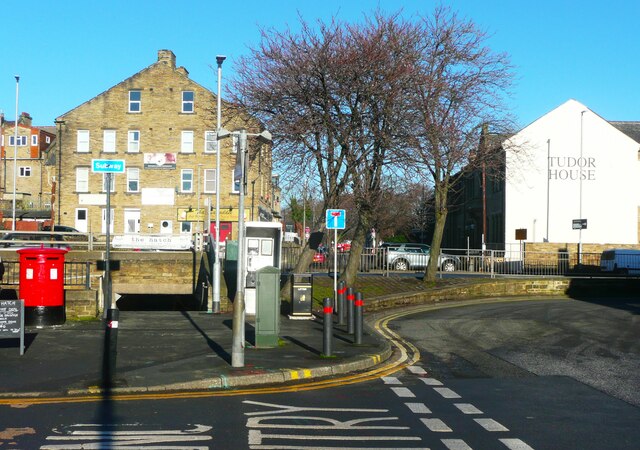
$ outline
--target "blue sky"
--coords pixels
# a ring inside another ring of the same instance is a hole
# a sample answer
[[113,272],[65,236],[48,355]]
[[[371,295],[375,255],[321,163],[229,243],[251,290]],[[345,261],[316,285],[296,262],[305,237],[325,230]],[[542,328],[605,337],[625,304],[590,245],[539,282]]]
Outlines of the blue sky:
[[[230,2],[195,0],[185,2],[166,0],[92,1],[66,0],[58,2],[36,0],[26,3],[15,2],[2,8],[0,19],[3,47],[0,69],[0,109],[10,121],[15,117],[15,75],[20,75],[19,111],[30,112],[36,125],[52,125],[55,118],[116,84],[156,61],[158,49],[170,49],[177,55],[177,64],[186,67],[193,80],[216,91],[215,54],[227,54],[223,78],[232,75],[234,60],[259,42],[259,27],[297,28],[299,13],[306,21],[327,20],[334,16],[346,21],[358,21],[378,6],[384,11],[394,12],[401,8],[406,16],[417,13],[428,14],[437,3],[429,0],[401,0],[385,1],[347,0],[295,1],[291,0]],[[637,30],[640,2],[633,0],[610,0],[606,2],[591,0],[539,0],[531,2],[500,0],[449,1],[443,2],[493,35],[488,42],[494,51],[507,52],[516,68],[516,80],[509,103],[519,123],[524,126],[570,98],[580,101],[608,120],[640,120],[640,34]]]

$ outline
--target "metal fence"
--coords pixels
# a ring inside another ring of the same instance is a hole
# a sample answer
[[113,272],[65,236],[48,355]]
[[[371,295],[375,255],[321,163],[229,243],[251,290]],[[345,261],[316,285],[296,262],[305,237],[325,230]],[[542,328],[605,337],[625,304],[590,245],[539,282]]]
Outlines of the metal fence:
[[[636,262],[637,255],[627,255],[626,265],[633,269],[611,271],[601,269],[601,253],[549,252],[538,252],[519,250],[488,250],[442,249],[439,259],[438,272],[442,273],[475,274],[493,277],[502,276],[558,276],[581,275],[640,275],[640,258]],[[365,248],[360,257],[359,272],[376,272],[386,274],[424,271],[430,258],[429,254],[415,254],[398,252],[384,248]],[[334,272],[334,257],[333,250],[317,252],[308,270],[312,272]],[[298,247],[284,247],[282,251],[282,272],[291,272],[295,266],[302,250]],[[350,252],[337,252],[337,270],[342,271],[346,266]]]
[[[87,289],[91,288],[90,281],[91,262],[84,262],[64,261],[64,286],[82,286]],[[20,265],[19,261],[3,261],[5,270],[1,284],[4,285],[18,286],[20,278]]]

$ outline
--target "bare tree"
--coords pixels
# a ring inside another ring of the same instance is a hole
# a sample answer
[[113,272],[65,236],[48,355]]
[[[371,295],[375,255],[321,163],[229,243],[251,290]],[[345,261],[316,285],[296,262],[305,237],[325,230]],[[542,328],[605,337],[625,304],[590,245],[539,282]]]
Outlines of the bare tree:
[[430,260],[425,272],[425,281],[435,279],[442,238],[447,215],[447,198],[456,176],[483,162],[477,151],[481,129],[484,123],[491,123],[495,127],[504,125],[506,115],[503,100],[512,79],[511,67],[507,55],[493,52],[486,45],[487,35],[469,20],[462,20],[449,9],[440,7],[436,9],[432,17],[422,18],[418,25],[416,49],[421,55],[412,78],[414,82],[412,95],[408,101],[412,112],[412,134],[409,138],[412,144],[408,148],[413,171],[417,168],[419,173],[428,174],[433,186],[435,221]]
[[[346,191],[353,195],[357,211],[350,260],[343,276],[349,284],[354,281],[366,232],[370,226],[371,212],[382,192],[382,177],[386,166],[390,170],[394,150],[400,143],[393,134],[402,135],[401,100],[406,88],[410,66],[406,64],[405,51],[409,47],[402,40],[404,23],[397,21],[395,16],[388,18],[376,14],[361,25],[349,25],[335,21],[317,24],[317,31],[302,20],[300,33],[263,31],[260,45],[239,61],[238,77],[234,82],[235,102],[260,119],[274,134],[274,158],[287,175],[300,182],[302,168],[307,168],[320,185],[325,208],[339,206],[340,198]],[[314,253],[307,248],[294,270],[307,269]],[[314,225],[314,229],[322,228],[322,216]]]

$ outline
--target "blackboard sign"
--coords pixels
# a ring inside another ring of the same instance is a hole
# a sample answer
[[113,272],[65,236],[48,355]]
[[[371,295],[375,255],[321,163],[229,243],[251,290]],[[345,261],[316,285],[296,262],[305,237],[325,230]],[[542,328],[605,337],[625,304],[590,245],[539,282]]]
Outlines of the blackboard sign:
[[20,355],[24,355],[24,304],[23,300],[0,300],[0,338],[20,338]]

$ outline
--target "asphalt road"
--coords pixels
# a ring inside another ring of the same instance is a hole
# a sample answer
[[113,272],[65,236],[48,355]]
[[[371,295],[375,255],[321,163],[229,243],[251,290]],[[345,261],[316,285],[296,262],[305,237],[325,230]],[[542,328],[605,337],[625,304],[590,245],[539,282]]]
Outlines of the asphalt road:
[[640,298],[630,299],[550,300],[498,303],[444,309],[411,316],[392,323],[391,327],[422,349],[422,358],[434,376],[442,379],[505,378],[523,378],[537,376],[567,376],[636,406],[640,405]]
[[82,403],[56,402],[51,404],[0,406],[0,449],[13,449],[133,448],[212,449],[341,449],[348,448],[478,450],[637,449],[640,441],[638,395],[633,388],[638,386],[639,344],[638,301],[623,300],[605,305],[568,299],[487,304],[442,309],[394,319],[390,327],[418,347],[423,358],[415,364],[384,378],[328,389],[263,394],[247,391],[226,396],[182,398],[159,397],[126,401],[105,397],[99,401]]

